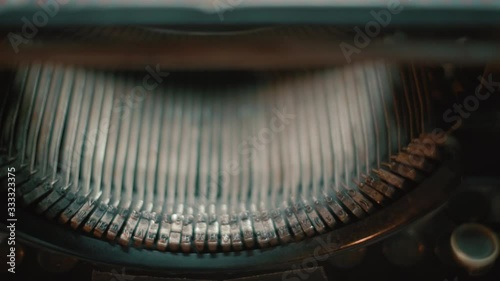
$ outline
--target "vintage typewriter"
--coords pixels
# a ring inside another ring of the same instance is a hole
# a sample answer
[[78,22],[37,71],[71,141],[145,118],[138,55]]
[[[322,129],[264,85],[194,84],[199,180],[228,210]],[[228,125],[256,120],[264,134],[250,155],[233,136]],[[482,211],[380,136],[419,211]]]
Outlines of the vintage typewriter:
[[0,240],[4,280],[31,280],[63,278],[78,280],[237,280],[355,280],[381,277],[388,280],[498,280],[500,213],[500,70],[500,1],[336,0],[324,1],[202,0],[193,1],[9,0],[0,2],[0,173],[2,209]]

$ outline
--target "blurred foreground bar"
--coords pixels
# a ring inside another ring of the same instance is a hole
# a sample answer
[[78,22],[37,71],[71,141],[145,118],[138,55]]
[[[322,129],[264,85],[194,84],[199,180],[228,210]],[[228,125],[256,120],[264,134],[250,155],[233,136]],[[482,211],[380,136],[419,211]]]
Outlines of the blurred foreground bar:
[[[473,41],[460,44],[452,40],[393,40],[375,39],[364,48],[357,48],[354,42],[323,38],[311,38],[307,40],[280,38],[258,38],[242,40],[230,36],[208,41],[202,38],[194,38],[182,40],[136,41],[111,40],[101,43],[51,42],[19,46],[17,54],[7,39],[0,46],[0,68],[28,62],[39,61],[81,65],[109,69],[141,69],[149,65],[161,65],[162,69],[182,69],[186,70],[209,69],[288,69],[320,67],[345,64],[357,61],[380,59],[401,63],[433,63],[452,62],[464,64],[485,64],[496,65],[500,63],[500,41]],[[343,49],[341,44],[349,44],[353,49]]]

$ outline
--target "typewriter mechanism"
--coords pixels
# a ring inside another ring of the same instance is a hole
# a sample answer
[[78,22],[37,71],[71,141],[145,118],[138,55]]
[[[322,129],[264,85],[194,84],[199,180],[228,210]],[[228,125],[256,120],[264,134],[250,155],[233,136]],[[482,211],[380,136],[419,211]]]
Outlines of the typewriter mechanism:
[[381,276],[388,280],[493,280],[500,272],[498,265],[500,220],[499,157],[500,125],[500,46],[499,35],[500,5],[493,2],[431,1],[425,4],[414,1],[329,1],[208,1],[84,2],[63,0],[39,2],[8,1],[0,6],[0,162],[1,201],[6,202],[0,235],[6,277],[27,280],[58,277],[80,280],[177,280],[351,280]]

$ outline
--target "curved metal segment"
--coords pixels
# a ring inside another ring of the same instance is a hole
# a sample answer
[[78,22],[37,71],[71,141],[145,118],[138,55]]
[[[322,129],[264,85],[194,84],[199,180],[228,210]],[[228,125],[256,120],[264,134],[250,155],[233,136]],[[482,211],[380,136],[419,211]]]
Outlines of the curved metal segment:
[[64,226],[52,221],[42,220],[34,215],[27,209],[18,210],[17,237],[25,242],[38,247],[45,247],[52,250],[71,255],[90,262],[123,266],[130,268],[145,268],[153,270],[164,270],[180,272],[189,272],[197,269],[197,273],[222,271],[226,273],[242,271],[257,267],[263,269],[285,267],[291,262],[298,261],[308,257],[331,255],[343,250],[376,242],[381,239],[434,210],[445,202],[453,190],[460,183],[460,162],[455,157],[444,161],[440,167],[428,178],[411,191],[392,204],[372,215],[367,219],[359,221],[311,239],[275,247],[271,249],[259,249],[237,252],[221,253],[185,254],[120,247],[113,243],[95,239],[70,230]]

